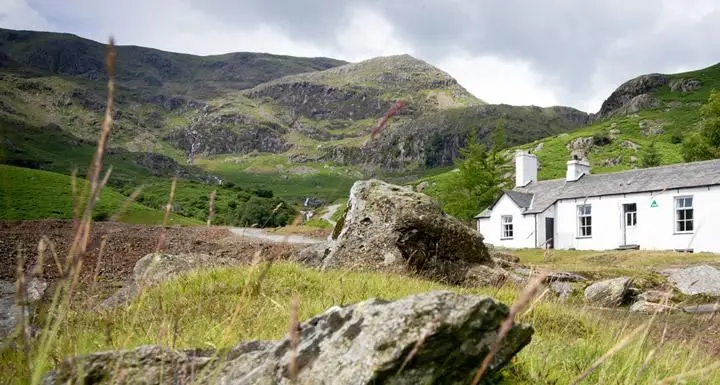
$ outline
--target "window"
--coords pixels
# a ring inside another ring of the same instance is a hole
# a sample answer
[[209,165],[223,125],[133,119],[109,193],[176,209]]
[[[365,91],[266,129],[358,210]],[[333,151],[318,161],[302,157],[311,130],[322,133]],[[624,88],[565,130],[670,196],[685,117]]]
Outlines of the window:
[[578,226],[579,224],[578,233],[579,237],[592,237],[592,224],[591,209],[591,205],[578,205]]
[[693,196],[687,196],[683,197],[675,197],[675,231],[679,233],[687,232],[691,232],[694,230]]
[[502,216],[502,235],[501,239],[512,239],[514,234],[513,227],[512,216]]
[[625,215],[625,227],[635,227],[637,224],[637,203],[633,203],[629,204],[623,204]]

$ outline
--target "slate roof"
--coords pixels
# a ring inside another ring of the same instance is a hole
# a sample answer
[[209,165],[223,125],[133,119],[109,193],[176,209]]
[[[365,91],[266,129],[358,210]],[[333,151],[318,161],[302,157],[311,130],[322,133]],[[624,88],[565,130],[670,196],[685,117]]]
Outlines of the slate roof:
[[[537,182],[506,192],[521,208],[525,207],[511,196],[517,193],[523,194],[522,203],[527,200],[526,196],[531,196],[530,203],[524,214],[541,213],[558,200],[621,194],[658,191],[671,189],[720,185],[720,159],[712,160],[617,172],[613,173],[584,175],[576,181],[568,182],[564,178]],[[490,211],[485,210],[475,218],[490,217]]]
[[517,204],[519,208],[526,209],[530,208],[533,198],[533,194],[514,190],[504,192],[507,196]]

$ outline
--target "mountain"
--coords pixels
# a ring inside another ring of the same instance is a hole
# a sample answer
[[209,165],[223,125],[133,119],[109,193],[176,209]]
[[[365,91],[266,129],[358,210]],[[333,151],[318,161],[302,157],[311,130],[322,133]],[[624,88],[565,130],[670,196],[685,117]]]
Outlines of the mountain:
[[702,123],[700,108],[708,100],[711,90],[720,88],[720,63],[699,70],[674,74],[663,74],[655,73],[638,76],[620,85],[604,102],[590,125],[579,130],[535,141],[519,147],[535,152],[542,167],[539,173],[541,179],[563,177],[567,162],[573,154],[589,159],[594,173],[613,172],[639,167],[642,150],[653,141],[660,154],[660,164],[670,164],[682,162],[681,147],[682,140],[688,135],[698,131]]
[[[587,159],[591,164],[591,173],[614,172],[641,167],[642,150],[654,142],[662,165],[684,162],[681,152],[682,142],[685,137],[698,131],[703,123],[700,109],[707,101],[711,91],[720,88],[720,63],[699,70],[673,74],[652,73],[638,76],[623,83],[604,101],[599,111],[591,115],[589,124],[576,130],[557,134],[510,148],[507,154],[509,160],[512,152],[519,149],[536,154],[539,162],[539,179],[544,180],[564,177],[566,170],[566,162],[574,156]],[[436,182],[449,174],[443,173],[427,179]]]
[[[118,186],[138,184],[147,178],[175,175],[208,182],[223,180],[244,183],[257,173],[274,174],[286,179],[293,176],[334,175],[349,180],[377,173],[419,171],[450,165],[472,129],[485,142],[499,117],[508,121],[508,143],[518,144],[581,127],[589,121],[590,115],[567,107],[542,108],[489,105],[472,95],[447,73],[410,55],[382,56],[353,64],[328,58],[303,58],[256,53],[234,53],[210,56],[181,54],[134,46],[118,46],[117,51],[117,94],[108,162],[115,167],[111,182]],[[72,167],[86,168],[104,111],[106,88],[103,64],[106,45],[69,34],[24,31],[0,30],[0,158],[6,163],[67,173]],[[385,129],[370,140],[370,131],[394,103],[401,100],[406,103]]]

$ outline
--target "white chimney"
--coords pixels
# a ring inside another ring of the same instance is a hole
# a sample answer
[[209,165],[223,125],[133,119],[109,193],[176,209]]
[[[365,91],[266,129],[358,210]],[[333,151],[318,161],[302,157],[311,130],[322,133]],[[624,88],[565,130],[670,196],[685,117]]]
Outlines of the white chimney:
[[515,153],[515,167],[516,187],[520,187],[525,186],[532,182],[537,182],[538,163],[536,155],[521,151]]
[[567,164],[566,181],[570,182],[578,180],[583,174],[588,175],[590,174],[590,165],[588,161],[575,159],[574,160],[568,161]]

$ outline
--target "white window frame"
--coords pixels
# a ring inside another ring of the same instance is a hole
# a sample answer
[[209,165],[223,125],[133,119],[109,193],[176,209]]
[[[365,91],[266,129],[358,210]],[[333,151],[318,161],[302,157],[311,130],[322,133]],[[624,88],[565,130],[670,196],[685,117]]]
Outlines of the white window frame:
[[[674,197],[674,233],[679,234],[686,234],[693,233],[695,229],[694,222],[695,217],[694,214],[694,200],[692,195],[683,195]],[[684,223],[685,226],[685,230],[680,230],[680,223]],[[680,219],[680,213],[682,210],[685,214],[683,219]],[[691,218],[687,219],[687,212],[691,213]],[[689,198],[689,206],[687,206],[687,201]],[[689,224],[690,230],[687,230]]]
[[[513,215],[501,215],[501,234],[500,240],[510,240],[514,238],[514,230]],[[505,220],[509,218],[509,222]],[[508,235],[509,232],[509,237]]]
[[[582,204],[577,206],[577,238],[592,238],[592,204]],[[589,218],[589,224],[583,225],[583,218]],[[584,214],[583,209],[587,207],[589,212]],[[583,227],[587,229],[587,234],[583,231]]]
[[[624,215],[623,216],[624,226],[627,228],[635,228],[637,225],[637,214],[638,212],[637,203],[632,202],[634,203],[624,203],[622,207]],[[625,211],[626,206],[629,205],[635,205],[635,211]],[[630,224],[628,224],[628,219],[630,219]]]

